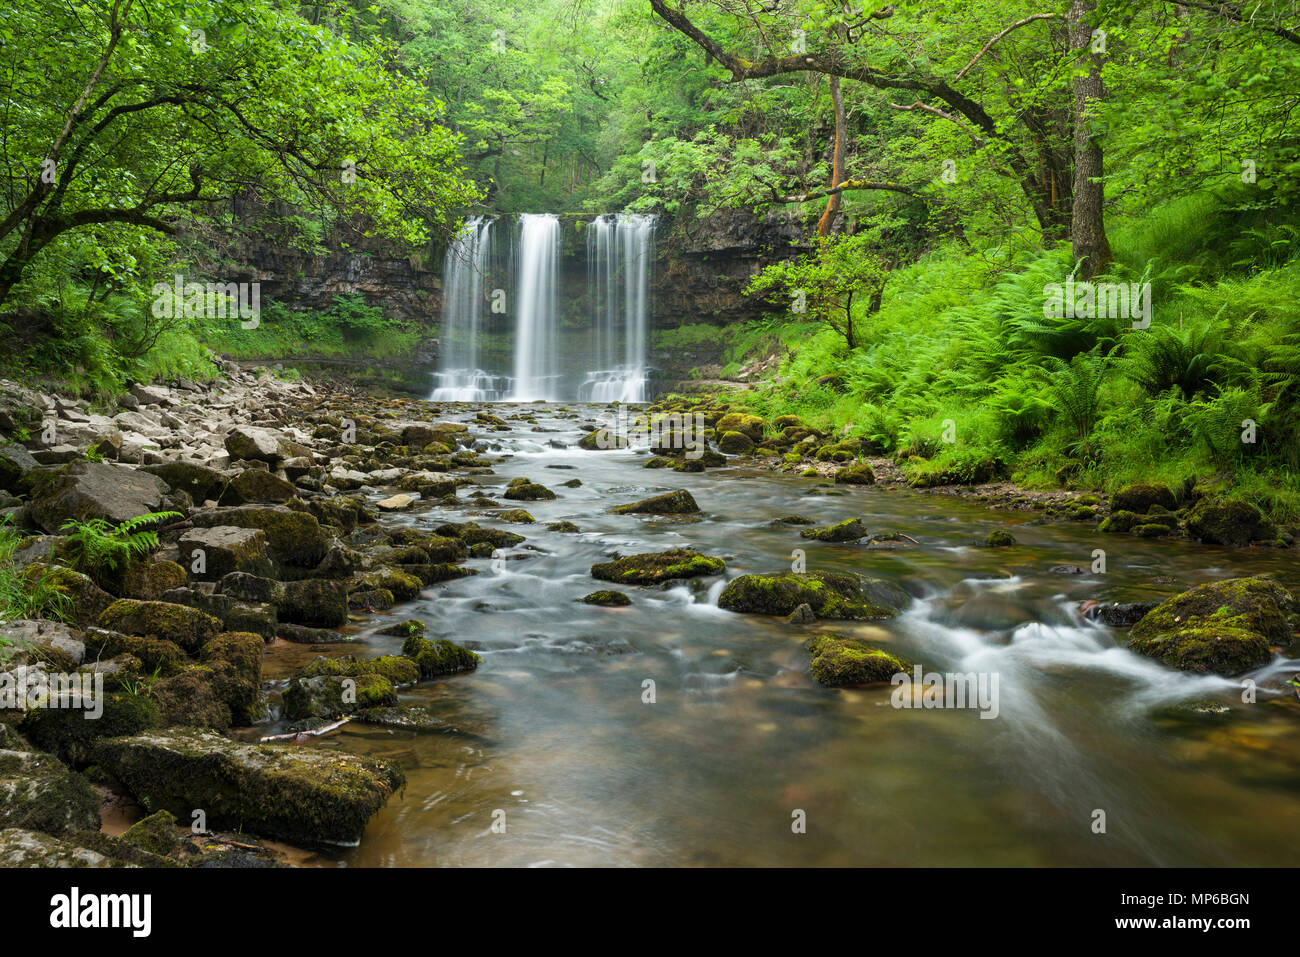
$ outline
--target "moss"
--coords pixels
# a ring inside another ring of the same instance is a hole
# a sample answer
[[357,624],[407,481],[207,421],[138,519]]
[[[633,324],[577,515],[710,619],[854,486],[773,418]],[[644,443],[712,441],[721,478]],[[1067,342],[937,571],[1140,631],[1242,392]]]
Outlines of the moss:
[[98,828],[100,799],[87,781],[67,768],[52,755],[29,752],[0,751],[0,829],[11,827],[25,828],[57,835],[70,830]]
[[984,544],[989,547],[1006,547],[1016,545],[1016,539],[1008,532],[1004,530],[996,530],[988,534],[984,540]]
[[596,579],[624,584],[645,585],[657,584],[674,579],[683,579],[723,573],[726,563],[721,559],[709,557],[688,549],[674,549],[663,552],[627,556],[608,562],[592,564],[590,574]]
[[1195,619],[1240,617],[1246,628],[1259,634],[1270,644],[1285,646],[1292,640],[1293,627],[1292,618],[1300,613],[1300,603],[1285,586],[1268,579],[1244,577],[1203,584],[1161,603],[1133,626],[1131,636],[1146,639],[1177,630]]
[[79,766],[87,762],[94,743],[101,738],[135,734],[159,726],[158,710],[151,700],[143,696],[123,692],[102,696],[103,712],[98,719],[89,720],[81,709],[46,708],[28,710],[20,729],[37,747],[54,753],[72,765]]
[[234,722],[229,704],[218,694],[213,669],[207,666],[191,666],[174,675],[156,682],[151,686],[149,694],[155,705],[161,727],[189,727],[223,731],[231,727]]
[[355,677],[365,674],[378,674],[388,679],[394,686],[399,687],[416,683],[420,677],[419,666],[411,659],[404,656],[391,655],[360,659],[353,655],[337,658],[319,657],[310,662],[301,672],[301,677],[337,676],[342,677]]
[[835,474],[834,480],[837,484],[873,485],[876,481],[875,474],[868,464],[863,463],[839,469]]
[[577,600],[583,603],[605,607],[624,607],[632,604],[630,597],[624,593],[612,590],[597,590]]
[[166,810],[161,810],[136,822],[122,834],[121,840],[125,843],[150,853],[165,857],[179,850],[182,843],[177,832],[177,818]]
[[167,810],[187,821],[195,808],[203,808],[210,827],[238,829],[302,844],[322,842],[356,843],[370,818],[405,781],[397,766],[335,751],[234,743],[216,735],[175,730],[100,742],[94,758],[118,778],[143,807],[150,811]]
[[573,523],[568,521],[561,521],[557,522],[546,524],[547,530],[555,532],[572,534],[581,532],[580,528]]
[[1187,519],[1188,531],[1203,543],[1239,547],[1247,545],[1254,541],[1272,541],[1276,535],[1274,527],[1266,520],[1255,506],[1243,501],[1204,498],[1194,505]]
[[612,509],[613,514],[688,514],[701,512],[691,493],[685,490],[675,491],[652,497],[636,502],[618,506]]
[[1179,670],[1234,676],[1266,664],[1272,657],[1267,641],[1257,632],[1250,629],[1248,620],[1244,615],[1223,619],[1197,618],[1186,624],[1158,634],[1139,637],[1130,634],[1129,649],[1160,661]]
[[759,416],[741,413],[728,413],[720,418],[714,425],[715,430],[721,435],[730,432],[742,433],[753,441],[762,439],[764,428],[763,420]]
[[403,644],[402,655],[412,659],[419,666],[421,677],[425,678],[462,672],[476,669],[481,662],[481,658],[475,653],[446,640],[434,640],[417,636],[410,636]]
[[824,527],[801,529],[800,536],[807,539],[829,542],[839,542],[856,541],[867,536],[868,532],[859,518],[852,518]]
[[156,636],[174,642],[191,653],[223,629],[220,620],[188,606],[168,602],[121,599],[113,603],[101,614],[99,623],[103,627],[128,634]]
[[1130,531],[1134,526],[1143,522],[1144,516],[1128,511],[1120,510],[1113,513],[1100,524],[1099,531],[1103,533],[1125,533]]
[[751,454],[754,448],[754,442],[749,436],[737,431],[728,431],[722,433],[718,441],[718,447],[721,452],[732,455],[744,455]]
[[373,672],[347,676],[325,675],[292,679],[282,696],[283,716],[291,721],[311,718],[332,718],[352,713],[363,708],[389,706],[395,705],[398,699],[393,683],[383,675]]
[[83,637],[89,656],[103,660],[113,659],[123,655],[130,655],[139,661],[143,670],[148,673],[166,676],[176,673],[187,664],[186,654],[175,642],[151,636],[134,636],[97,628],[87,629]]
[[439,535],[455,537],[471,548],[475,545],[486,544],[494,549],[512,547],[525,541],[525,536],[505,530],[480,527],[474,523],[467,523],[459,525],[449,523],[436,527],[435,532]]
[[280,561],[289,565],[306,568],[315,567],[325,556],[329,542],[316,517],[310,513],[281,506],[246,505],[230,508],[223,508],[193,515],[194,523],[203,527],[222,525],[259,529],[265,533],[269,547]]
[[247,725],[261,719],[265,713],[261,701],[261,673],[266,644],[260,635],[246,632],[230,632],[217,635],[201,648],[201,659],[211,670],[213,687],[217,697],[229,706],[233,722],[238,725]]
[[1164,537],[1173,533],[1174,529],[1169,525],[1158,523],[1143,523],[1132,528],[1131,532],[1139,537],[1148,538]]
[[535,522],[534,516],[522,509],[512,509],[500,512],[497,517],[503,521],[522,524],[531,524]]
[[811,654],[810,671],[815,680],[826,686],[856,685],[890,680],[894,674],[910,671],[912,665],[902,659],[847,635],[823,634],[810,639],[807,646]]
[[[347,623],[348,587],[343,581],[314,578],[284,583],[281,598],[276,602],[280,620],[313,627],[337,627]],[[415,592],[419,590],[417,581]]]
[[525,480],[518,484],[512,483],[506,490],[503,497],[509,500],[522,501],[544,501],[553,500],[557,498],[554,492],[540,484]]
[[1134,483],[1123,487],[1112,496],[1111,504],[1114,511],[1127,511],[1138,514],[1147,514],[1153,506],[1160,506],[1166,509],[1176,508],[1176,502],[1173,494],[1167,486],[1154,483]]
[[719,597],[718,606],[728,611],[788,616],[800,605],[805,603],[818,618],[868,620],[892,618],[909,600],[906,594],[895,586],[876,580],[864,580],[855,575],[839,573],[792,573],[768,575],[755,574],[741,576],[728,583]]

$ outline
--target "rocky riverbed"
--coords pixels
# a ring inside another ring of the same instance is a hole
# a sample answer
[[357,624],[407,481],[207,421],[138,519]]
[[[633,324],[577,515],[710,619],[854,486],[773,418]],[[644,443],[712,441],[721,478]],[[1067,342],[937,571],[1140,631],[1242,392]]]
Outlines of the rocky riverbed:
[[[476,733],[433,702],[413,704],[410,692],[461,680],[482,663],[483,641],[437,630],[403,610],[485,571],[494,574],[553,550],[537,539],[583,535],[581,514],[549,521],[534,516],[584,489],[584,472],[557,460],[553,481],[537,470],[499,482],[498,470],[517,456],[500,440],[525,431],[553,449],[623,456],[627,446],[611,428],[612,411],[594,407],[466,407],[387,398],[225,366],[213,384],[136,385],[107,410],[0,381],[0,513],[21,535],[10,561],[26,584],[58,593],[48,616],[0,623],[0,676],[9,688],[38,689],[0,710],[0,864],[266,865],[285,859],[258,838],[309,848],[355,846],[375,814],[403,792],[408,772],[400,758],[322,746],[347,725],[397,733]],[[920,595],[913,582],[858,571],[731,567],[731,555],[689,541],[689,530],[707,512],[687,488],[581,502],[586,512],[645,522],[681,539],[654,551],[617,547],[589,565],[577,602],[616,615],[648,590],[705,589],[715,610],[783,627],[804,646],[804,674],[823,689],[867,687],[913,667],[879,627],[912,612]],[[1241,676],[1295,653],[1300,606],[1287,586],[1269,575],[1223,575],[1164,597],[1120,601],[1101,593],[1076,605],[1078,618],[1132,630],[1129,650],[1190,675]],[[638,460],[655,478],[770,468],[801,477],[812,503],[902,486],[901,471],[852,440],[823,434],[787,416],[768,422],[707,397],[649,409],[703,425],[700,437],[659,429]],[[1288,550],[1296,533],[1216,499],[1212,488],[1128,487],[1111,500],[1086,492],[1029,493],[1007,486],[949,487],[936,490],[970,495],[1106,535]],[[882,555],[920,547],[917,529],[876,532],[859,516],[775,514],[751,519],[811,546]],[[158,538],[110,567],[77,531],[100,519],[109,531],[142,516],[141,530]],[[999,527],[969,544],[991,555],[1016,548],[1016,535]],[[70,675],[100,682],[94,721],[77,700]],[[130,830],[101,828],[110,807],[131,805]],[[1054,575],[1086,575],[1082,565],[1060,565]]]

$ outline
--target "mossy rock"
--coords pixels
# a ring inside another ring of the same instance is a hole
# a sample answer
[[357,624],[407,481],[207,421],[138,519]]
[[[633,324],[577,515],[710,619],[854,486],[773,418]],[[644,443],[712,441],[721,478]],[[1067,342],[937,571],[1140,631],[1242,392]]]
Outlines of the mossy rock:
[[265,713],[261,703],[261,678],[262,664],[265,653],[265,643],[262,635],[246,632],[229,632],[219,634],[205,644],[201,650],[201,661],[211,669],[213,687],[217,696],[229,706],[233,722],[237,725],[247,725],[261,719]]
[[630,597],[624,593],[612,590],[597,590],[577,600],[590,605],[605,607],[626,607],[632,604]]
[[652,456],[643,463],[643,468],[650,469],[659,469],[670,468],[674,463],[673,459],[661,456]]
[[174,674],[186,666],[188,661],[185,651],[175,642],[153,636],[126,635],[112,630],[93,627],[84,632],[83,637],[89,657],[101,660],[109,660],[124,655],[129,655],[138,660],[146,673],[154,675],[167,676]]
[[1237,547],[1248,545],[1253,541],[1271,541],[1277,536],[1274,526],[1266,520],[1256,507],[1244,501],[1206,498],[1199,501],[1192,507],[1187,519],[1188,532],[1204,544],[1223,545]]
[[153,854],[165,857],[181,849],[181,839],[177,831],[177,818],[167,810],[161,810],[136,822],[122,834],[121,840],[130,845]]
[[746,455],[751,454],[755,446],[753,439],[741,432],[735,431],[723,432],[718,440],[718,447],[721,452],[731,455]]
[[1113,512],[1099,525],[1098,530],[1103,533],[1126,533],[1139,524],[1144,523],[1145,516],[1124,510]]
[[836,484],[871,485],[876,484],[876,477],[869,465],[862,463],[841,468],[835,473],[834,480]]
[[48,576],[48,582],[69,598],[69,605],[65,613],[66,620],[83,627],[97,622],[102,614],[115,600],[113,596],[99,587],[89,576],[66,567],[41,563],[31,563],[24,571],[24,578],[29,581],[44,575]]
[[764,424],[761,417],[742,413],[728,413],[716,421],[714,427],[719,435],[724,435],[729,432],[741,433],[756,442],[763,438]]
[[525,541],[525,536],[505,530],[481,527],[474,523],[457,524],[447,523],[434,529],[437,535],[455,537],[471,549],[475,545],[486,544],[495,549],[512,547]]
[[862,579],[858,575],[829,572],[804,573],[762,574],[744,575],[730,581],[719,596],[718,607],[729,611],[785,616],[792,614],[799,605],[805,604],[821,619],[879,620],[893,618],[911,599],[898,587],[880,580]]
[[289,720],[301,720],[311,718],[333,718],[349,714],[364,708],[396,705],[398,698],[393,684],[386,676],[376,673],[364,673],[353,676],[324,675],[313,677],[297,677],[292,679],[282,695],[283,716]]
[[240,473],[233,478],[221,493],[219,500],[220,505],[241,505],[259,503],[281,504],[290,501],[297,493],[297,489],[289,482],[267,471],[255,469],[250,469]]
[[593,564],[589,572],[596,579],[623,584],[644,585],[659,584],[670,580],[720,574],[725,570],[725,562],[721,559],[710,557],[688,549],[673,549],[664,552],[646,553],[623,557],[607,562]]
[[1145,538],[1153,538],[1164,537],[1172,534],[1175,530],[1172,526],[1160,523],[1151,522],[1134,526],[1131,530],[1132,534]]
[[615,514],[647,514],[670,515],[699,513],[701,510],[693,497],[687,490],[676,490],[628,504],[617,506],[611,510]]
[[587,451],[608,450],[625,447],[626,443],[609,429],[602,428],[593,431],[582,437],[577,443],[579,448]]
[[859,540],[869,535],[860,518],[851,518],[828,526],[802,529],[799,534],[803,538],[827,542],[846,542]]
[[528,512],[522,509],[511,509],[500,512],[497,516],[500,520],[511,523],[522,524],[531,524],[535,523],[534,517]]
[[124,597],[148,600],[159,600],[165,591],[187,585],[188,575],[185,568],[175,562],[167,561],[148,562],[142,561],[132,561],[125,566],[121,579],[121,593]]
[[[284,583],[282,596],[277,603],[279,620],[307,626],[329,628],[341,626],[347,622],[348,588],[344,582],[324,579],[305,579]],[[419,583],[415,582],[415,595],[419,590]]]
[[[14,827],[30,829],[56,835],[75,830],[94,830],[100,826],[100,799],[85,779],[70,770],[53,755],[27,751],[0,750],[0,829]],[[77,720],[84,720],[81,714],[76,714]]]
[[989,547],[1008,547],[1016,544],[1016,539],[1007,531],[999,529],[992,532],[985,538],[984,544]]
[[547,530],[555,532],[569,534],[580,533],[581,529],[576,525],[569,521],[560,521],[546,524]]
[[360,590],[382,590],[390,592],[397,601],[411,601],[418,597],[424,586],[420,578],[392,567],[382,567],[353,578],[346,586],[349,593]]
[[159,723],[158,710],[150,699],[141,695],[123,692],[102,695],[102,714],[96,719],[87,719],[85,710],[71,708],[41,708],[28,710],[19,728],[41,750],[50,751],[74,766],[82,766],[88,761],[95,742],[100,738],[134,734],[157,727]]
[[190,653],[197,652],[201,645],[223,629],[220,619],[190,607],[170,602],[120,599],[109,606],[100,616],[99,623],[101,627],[127,634],[158,637],[174,642]]
[[1176,506],[1176,501],[1172,492],[1167,486],[1155,483],[1135,483],[1124,486],[1112,496],[1111,503],[1112,511],[1126,511],[1141,515],[1146,514],[1156,505],[1172,511]]
[[215,500],[221,493],[227,482],[227,477],[215,469],[195,463],[179,462],[168,462],[160,464],[144,466],[139,470],[159,477],[173,489],[181,490],[189,494],[194,502],[201,503],[207,500]]
[[1278,582],[1257,578],[1239,578],[1201,585],[1158,605],[1139,620],[1130,631],[1128,648],[1134,652],[1152,657],[1180,670],[1233,676],[1266,664],[1272,657],[1269,645],[1288,647],[1293,643],[1295,626],[1300,622],[1300,601]]
[[397,687],[415,684],[420,678],[419,666],[409,657],[397,655],[388,655],[371,658],[357,658],[354,654],[338,658],[319,656],[302,669],[300,677],[336,676],[341,677],[354,677],[365,674],[378,674],[384,676]]
[[116,777],[147,811],[166,810],[187,821],[196,807],[204,810],[209,827],[234,829],[301,844],[356,844],[370,818],[406,781],[398,766],[333,750],[236,743],[215,734],[170,730],[98,742],[93,759]]
[[246,505],[235,507],[226,507],[194,513],[191,517],[197,527],[211,527],[224,525],[262,530],[266,535],[268,546],[276,559],[287,565],[303,568],[314,568],[324,558],[329,546],[329,540],[316,517],[309,512],[274,505]]
[[420,669],[421,677],[426,678],[457,673],[476,669],[481,662],[481,658],[475,653],[444,639],[430,639],[418,636],[412,636],[407,638],[402,647],[402,655],[414,660]]
[[375,634],[399,637],[422,636],[426,633],[427,627],[424,623],[416,618],[390,624],[377,630]]
[[554,500],[558,497],[553,491],[543,485],[525,480],[518,484],[512,483],[506,490],[503,497],[509,500],[520,501],[545,501]]
[[902,659],[847,635],[828,633],[815,636],[806,645],[811,654],[810,671],[815,680],[824,685],[834,687],[888,681],[897,673],[910,671],[911,665]]
[[229,704],[218,694],[216,677],[212,669],[206,666],[192,666],[152,684],[149,691],[150,698],[156,707],[159,727],[184,727],[225,731],[234,724]]

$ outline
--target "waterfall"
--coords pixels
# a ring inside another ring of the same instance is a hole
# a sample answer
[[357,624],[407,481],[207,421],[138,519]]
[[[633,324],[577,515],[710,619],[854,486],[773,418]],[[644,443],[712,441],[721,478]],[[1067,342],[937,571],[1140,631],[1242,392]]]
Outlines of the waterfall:
[[487,281],[492,269],[492,219],[476,216],[467,219],[462,230],[448,247],[444,260],[444,298],[442,312],[441,357],[436,386],[430,398],[445,401],[490,401],[501,397],[504,384],[499,377],[484,371],[480,359],[481,328]]
[[561,258],[562,225],[555,214],[522,214],[513,228],[502,229],[491,217],[470,217],[447,249],[444,262],[440,361],[432,401],[543,401],[640,402],[646,401],[647,339],[650,316],[649,294],[656,218],[647,214],[604,214],[586,226],[586,292],[590,300],[590,318],[580,318],[582,275],[574,276],[577,257]]
[[608,214],[596,218],[588,228],[588,279],[592,302],[596,369],[589,372],[580,390],[580,398],[595,402],[640,402],[646,399],[646,342],[649,320],[649,283],[656,216],[641,214]]
[[513,308],[517,317],[515,329],[514,379],[511,401],[560,400],[557,337],[556,281],[560,230],[558,217],[551,214],[525,214],[520,216],[520,226],[516,273],[517,279]]

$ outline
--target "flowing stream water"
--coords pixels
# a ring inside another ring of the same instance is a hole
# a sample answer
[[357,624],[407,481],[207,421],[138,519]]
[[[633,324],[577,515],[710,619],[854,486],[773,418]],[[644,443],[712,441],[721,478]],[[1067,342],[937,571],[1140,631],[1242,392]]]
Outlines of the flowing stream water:
[[[1256,674],[1258,703],[1243,705],[1241,681],[1179,673],[1123,650],[1121,634],[1077,618],[1079,600],[1161,598],[1205,581],[1264,571],[1300,586],[1292,554],[1268,549],[1233,550],[1098,534],[1089,524],[1032,522],[1033,513],[995,511],[959,498],[878,487],[847,487],[843,495],[809,494],[826,482],[740,467],[685,473],[646,470],[636,450],[585,452],[572,445],[601,409],[497,406],[513,430],[490,436],[496,474],[475,477],[492,494],[520,475],[557,490],[557,501],[526,503],[538,525],[507,525],[470,506],[436,506],[395,520],[423,525],[470,520],[527,534],[508,561],[473,560],[479,575],[428,589],[393,617],[421,619],[433,635],[468,644],[484,658],[478,671],[420,684],[400,696],[448,719],[447,733],[414,734],[354,723],[308,746],[381,756],[401,762],[409,783],[371,822],[359,847],[314,854],[307,863],[326,865],[1294,865],[1300,816],[1300,705],[1282,683],[1300,664],[1280,659]],[[851,571],[901,584],[916,601],[894,621],[797,624],[717,608],[724,579],[748,572],[786,572],[795,548],[805,549],[808,570]],[[851,633],[935,671],[997,673],[999,715],[986,720],[975,710],[894,708],[888,685],[828,690],[808,677],[807,638],[821,631]],[[657,589],[630,588],[632,607],[608,610],[575,601],[605,584],[588,574],[594,561],[679,546],[726,558],[726,575]],[[904,532],[920,542],[888,550],[808,541],[771,520],[794,513],[825,523],[860,515],[873,533]],[[609,507],[675,487],[690,489],[704,512],[696,519],[618,516]],[[394,653],[402,640],[373,634],[395,618],[376,616],[342,652]],[[1063,563],[1089,567],[1096,546],[1108,549],[1106,574],[1060,575],[1048,570]],[[1001,526],[1013,530],[1017,546],[990,550],[972,544]],[[580,535],[546,531],[543,524],[564,519],[579,525]],[[1189,701],[1225,706],[1223,713],[1182,707]],[[792,832],[794,812],[806,814],[806,834]],[[655,703],[642,701],[645,680],[655,682]],[[1093,832],[1098,810],[1105,813],[1105,833]]]

